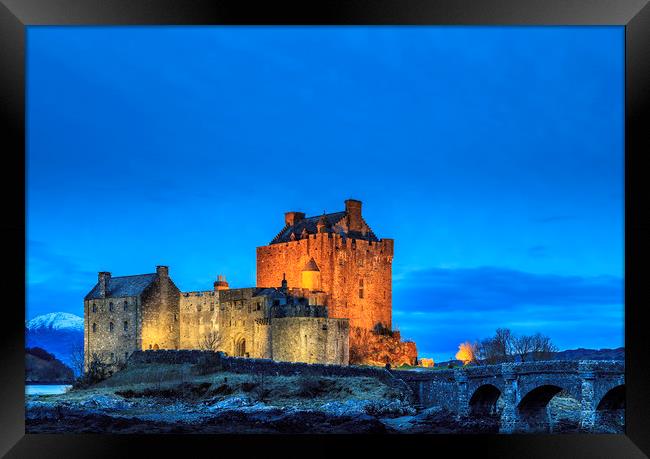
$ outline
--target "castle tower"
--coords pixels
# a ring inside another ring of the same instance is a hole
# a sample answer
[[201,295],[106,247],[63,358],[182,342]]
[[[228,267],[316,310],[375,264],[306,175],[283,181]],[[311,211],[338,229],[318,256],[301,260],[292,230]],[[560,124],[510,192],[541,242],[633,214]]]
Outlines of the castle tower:
[[319,289],[327,294],[327,305],[330,318],[350,318],[350,326],[371,329],[379,322],[390,329],[392,322],[392,293],[391,289],[392,275],[393,239],[378,239],[362,216],[362,202],[349,198],[345,203],[345,210],[313,217],[305,217],[305,213],[289,212],[285,214],[284,227],[268,245],[257,248],[257,287],[274,287],[280,283],[285,272],[288,288],[308,288]]
[[309,262],[306,264],[301,273],[301,288],[310,290],[311,291],[320,291],[321,287],[321,274],[319,269],[316,263],[313,258],[310,258]]

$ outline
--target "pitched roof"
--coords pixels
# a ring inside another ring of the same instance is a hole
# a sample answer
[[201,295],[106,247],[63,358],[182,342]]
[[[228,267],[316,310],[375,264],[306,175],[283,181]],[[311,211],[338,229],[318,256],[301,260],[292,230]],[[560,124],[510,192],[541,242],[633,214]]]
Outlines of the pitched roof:
[[314,259],[312,258],[310,258],[310,259],[307,263],[303,269],[303,271],[320,271]]
[[[142,293],[156,278],[157,274],[155,272],[150,274],[144,274],[128,276],[112,277],[108,280],[107,285],[106,298],[117,298],[131,296],[136,296]],[[98,282],[86,296],[85,299],[100,299],[99,284]]]
[[273,244],[292,241],[304,237],[303,232],[310,234],[315,234],[318,232],[317,223],[324,219],[326,224],[324,231],[328,233],[337,233],[346,236],[373,241],[378,241],[378,239],[371,230],[364,235],[358,232],[345,232],[339,225],[342,219],[346,217],[346,211],[338,212],[305,218],[292,225],[286,225],[270,243]]

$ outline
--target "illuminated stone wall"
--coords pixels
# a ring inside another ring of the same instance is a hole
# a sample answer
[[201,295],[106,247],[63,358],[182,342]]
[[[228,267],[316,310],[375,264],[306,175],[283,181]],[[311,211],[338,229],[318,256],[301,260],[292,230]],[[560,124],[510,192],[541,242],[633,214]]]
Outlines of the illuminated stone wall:
[[114,365],[125,361],[129,354],[137,350],[154,349],[179,349],[179,321],[180,317],[179,304],[180,292],[169,277],[167,267],[158,267],[156,279],[137,296],[111,297],[84,300],[84,357],[86,368],[94,353],[104,362]]
[[[113,364],[125,360],[128,355],[137,350],[141,350],[140,338],[141,320],[139,297],[126,297],[122,298],[108,298],[88,300],[84,301],[84,358],[86,366],[94,353],[104,362]],[[124,322],[128,323],[126,332],[124,328]],[[113,331],[110,330],[110,323],[113,323]],[[93,303],[96,307],[93,313]]]
[[333,318],[346,318],[350,320],[350,326],[371,329],[378,323],[382,323],[385,327],[391,328],[393,239],[384,239],[378,242],[345,238],[333,233],[310,234],[305,238],[290,242],[273,244],[257,248],[257,286],[266,287],[279,285],[285,274],[289,288],[302,288],[303,268],[313,258],[320,271],[320,281],[322,290],[329,294],[328,305],[329,316]]
[[347,365],[349,358],[349,322],[345,319],[336,319],[312,317],[288,317],[271,320],[272,350],[272,356],[274,360],[292,362],[321,363]]
[[219,332],[218,315],[218,298],[217,293],[213,289],[208,291],[192,292],[184,292],[180,294],[180,349],[200,349],[204,347],[204,337],[209,333]]
[[180,292],[166,273],[158,277],[150,287],[143,292],[141,302],[142,319],[141,336],[142,349],[180,349],[180,315],[179,302]]
[[[336,320],[315,316],[326,313],[317,306],[305,305],[291,305],[277,304],[272,312],[273,300],[266,296],[254,296],[255,288],[180,293],[180,349],[205,349],[207,344],[204,336],[213,332],[220,338],[215,348],[232,356],[292,361],[348,364],[348,320]],[[298,336],[303,337],[301,342],[295,341]]]

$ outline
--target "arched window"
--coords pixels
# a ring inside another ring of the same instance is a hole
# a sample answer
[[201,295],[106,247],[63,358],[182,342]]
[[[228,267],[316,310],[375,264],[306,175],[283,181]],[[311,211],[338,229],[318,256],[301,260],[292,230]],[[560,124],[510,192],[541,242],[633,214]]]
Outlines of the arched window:
[[92,325],[92,332],[95,333],[96,333],[97,325],[98,324],[94,323]]
[[364,281],[361,277],[361,279],[359,279],[359,298],[362,299],[364,298]]
[[109,305],[109,311],[112,312],[113,312],[114,308],[113,302],[110,302]]
[[112,351],[110,354],[110,360],[113,361],[114,361],[114,354]]
[[123,307],[125,312],[126,311],[128,310],[128,301],[125,300],[124,303]]
[[95,303],[93,303],[92,306],[92,312],[95,313],[97,312],[97,308]]
[[124,321],[123,325],[124,331],[128,331],[128,321]]
[[112,332],[113,332],[114,328],[114,324],[115,323],[111,322],[109,324],[109,331]]

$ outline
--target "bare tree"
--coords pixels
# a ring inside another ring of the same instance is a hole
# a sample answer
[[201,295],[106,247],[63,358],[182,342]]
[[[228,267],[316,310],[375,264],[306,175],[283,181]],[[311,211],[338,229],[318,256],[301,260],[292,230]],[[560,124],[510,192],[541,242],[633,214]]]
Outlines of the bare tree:
[[76,342],[78,343],[73,344],[70,353],[70,360],[73,368],[72,368],[76,376],[84,375],[85,365],[85,361],[84,348],[82,343]]
[[558,348],[553,344],[548,336],[543,335],[539,333],[537,333],[531,337],[532,345],[531,354],[534,360],[547,360],[552,357],[553,353],[557,352]]
[[217,351],[221,346],[222,341],[221,334],[215,331],[212,331],[203,336],[203,338],[200,343],[200,349],[206,350]]
[[476,349],[477,358],[486,364],[496,364],[511,361],[512,359],[513,336],[509,329],[498,329],[493,337],[484,339],[479,342]]
[[513,356],[518,357],[521,362],[526,362],[530,356],[532,359],[533,345],[534,337],[527,335],[523,335],[519,337],[514,337],[512,341],[512,346]]
[[484,339],[479,342],[476,348],[477,361],[487,364],[495,364],[517,360],[524,362],[534,360],[540,360],[549,359],[557,349],[553,344],[549,337],[541,334],[516,336],[508,329],[497,329],[493,337]]

